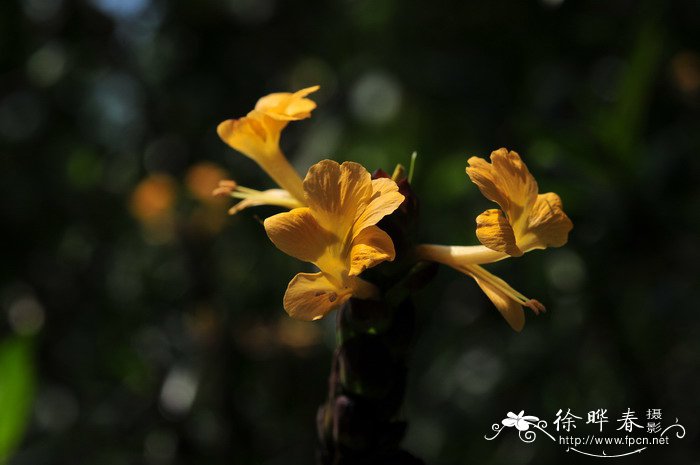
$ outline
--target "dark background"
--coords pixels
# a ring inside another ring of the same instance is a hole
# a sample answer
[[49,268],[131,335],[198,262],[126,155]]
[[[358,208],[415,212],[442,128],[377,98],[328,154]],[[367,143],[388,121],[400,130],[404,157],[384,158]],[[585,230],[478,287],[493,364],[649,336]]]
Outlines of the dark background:
[[521,443],[512,429],[490,443],[482,438],[509,411],[524,411],[551,422],[560,407],[585,418],[587,411],[607,407],[612,431],[621,412],[631,407],[646,425],[646,409],[662,408],[664,425],[680,420],[688,434],[620,463],[698,462],[700,337],[698,312],[700,244],[700,1],[533,1],[417,2],[390,0],[285,1],[281,0],[11,0],[0,3],[0,208],[3,237],[0,256],[0,456],[12,454],[11,464],[310,464],[313,456],[316,406],[324,399],[332,348],[334,317],[313,324],[291,321],[280,305],[289,278],[308,267],[275,249],[266,237],[259,220],[279,210],[262,208],[227,217],[228,204],[207,195],[218,179],[230,176],[248,187],[273,187],[255,164],[218,141],[214,128],[223,119],[244,115],[263,94],[321,84],[313,117],[285,129],[283,147],[301,173],[323,157],[361,162],[370,170],[407,162],[412,151],[420,152],[413,184],[422,201],[422,240],[448,244],[475,244],[474,217],[491,206],[464,174],[467,158],[504,146],[520,152],[544,192],[559,192],[575,227],[565,248],[534,252],[490,267],[520,291],[545,303],[550,312],[537,318],[529,314],[523,333],[513,333],[471,279],[445,268],[417,298],[420,322],[405,411],[411,425],[405,446],[431,464],[591,462],[542,437],[530,445]]

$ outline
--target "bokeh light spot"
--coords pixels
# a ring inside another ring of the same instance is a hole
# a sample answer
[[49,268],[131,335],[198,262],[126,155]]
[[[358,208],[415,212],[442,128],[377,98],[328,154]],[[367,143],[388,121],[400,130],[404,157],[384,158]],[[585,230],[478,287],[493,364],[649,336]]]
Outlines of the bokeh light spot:
[[361,121],[373,124],[384,124],[395,118],[400,108],[402,99],[400,84],[396,79],[384,72],[375,70],[362,75],[356,82],[351,90],[350,105],[355,116]]
[[126,19],[137,16],[143,12],[150,5],[150,0],[91,0],[91,3],[101,11],[116,19]]
[[[90,137],[114,149],[131,149],[144,128],[143,121],[143,90],[139,82],[132,76],[122,73],[111,73],[96,77],[91,87],[89,95],[82,110],[82,122]],[[119,137],[115,137],[118,133]]]
[[460,390],[468,394],[477,396],[485,394],[492,390],[500,379],[503,371],[502,363],[496,355],[489,351],[483,348],[476,348],[470,350],[461,356],[455,368],[454,377],[456,383]]
[[191,408],[196,396],[198,388],[198,380],[196,376],[193,372],[186,368],[176,367],[171,370],[164,381],[160,397],[160,403],[165,412],[174,415],[182,415],[187,413]]
[[279,344],[285,348],[291,349],[302,353],[311,348],[319,344],[321,338],[320,331],[317,326],[308,324],[307,322],[300,321],[289,318],[285,315],[278,320],[276,331],[276,337]]
[[28,76],[37,86],[44,87],[48,87],[58,82],[65,73],[67,64],[67,58],[65,49],[61,44],[54,42],[49,42],[31,55],[27,62],[26,68]]
[[143,180],[138,184],[133,193],[131,199],[131,212],[135,217],[143,222],[147,222],[156,221],[170,214],[174,205],[176,194],[176,185],[174,180],[170,176],[162,174],[155,174]]
[[582,259],[574,252],[569,249],[562,249],[560,250],[552,251],[547,258],[547,265],[546,270],[548,279],[553,286],[559,290],[565,292],[574,292],[580,290],[584,282],[586,275],[585,265]]
[[696,93],[700,88],[700,54],[690,51],[684,51],[676,54],[671,61],[671,66],[672,74],[676,85],[683,93]]
[[11,303],[8,309],[8,320],[11,327],[18,335],[32,335],[38,332],[43,326],[45,319],[45,312],[43,307],[36,298],[30,295],[25,295],[18,298]]
[[38,396],[35,405],[35,411],[36,421],[39,427],[46,430],[54,432],[64,431],[74,424],[78,417],[79,411],[79,407],[77,399],[68,389],[58,386],[52,386],[41,391]]
[[187,172],[185,178],[185,185],[193,196],[200,201],[206,203],[221,203],[221,197],[216,197],[212,195],[213,190],[218,187],[219,181],[228,178],[226,171],[216,164],[211,162],[201,162],[192,166]]

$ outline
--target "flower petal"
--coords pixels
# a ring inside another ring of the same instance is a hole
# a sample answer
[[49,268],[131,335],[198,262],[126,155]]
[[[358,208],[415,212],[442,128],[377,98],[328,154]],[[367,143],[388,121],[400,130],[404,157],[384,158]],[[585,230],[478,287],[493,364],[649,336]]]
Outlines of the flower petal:
[[506,295],[492,284],[484,280],[478,278],[472,275],[478,285],[514,330],[519,332],[523,329],[525,321],[523,307],[517,302]]
[[269,155],[271,148],[275,147],[276,143],[272,140],[261,119],[254,116],[247,116],[237,119],[231,119],[224,121],[218,125],[217,132],[220,138],[231,147],[256,161]]
[[516,419],[508,418],[502,420],[502,424],[507,427],[511,427],[515,426],[517,420]]
[[262,97],[258,100],[255,106],[255,110],[265,113],[274,111],[274,110],[284,106],[289,100],[293,93],[287,92],[275,92]]
[[396,183],[391,178],[379,178],[372,181],[372,196],[367,206],[357,219],[353,228],[353,236],[357,236],[364,228],[377,224],[383,217],[392,213],[401,205],[405,198],[399,191]]
[[486,198],[498,204],[503,208],[507,205],[507,201],[504,197],[496,182],[494,170],[492,165],[484,159],[479,157],[473,156],[468,159],[468,164],[466,171],[470,179],[479,189]]
[[555,193],[551,193],[539,194],[529,214],[527,231],[520,241],[527,250],[538,249],[543,249],[547,247],[559,247],[564,245],[568,239],[568,233],[573,229],[573,224],[564,211],[560,197]]
[[335,286],[322,272],[317,273],[298,273],[289,284],[284,296],[283,302],[284,308],[291,317],[302,320],[310,321],[322,318],[328,313],[341,305],[351,297],[351,291],[347,289],[343,290]]
[[363,211],[372,196],[372,185],[370,173],[361,165],[353,162],[345,162],[341,165],[331,160],[323,160],[311,167],[303,183],[307,203],[322,226],[329,230],[333,230],[343,241],[346,237],[356,218],[358,211]]
[[255,110],[259,111],[276,120],[285,121],[299,120],[308,118],[316,107],[316,103],[305,97],[319,89],[319,86],[313,86],[298,91],[294,93],[273,93],[259,99],[256,105]]
[[294,209],[288,212],[281,213],[268,218],[264,222],[265,230],[275,246],[285,253],[303,261],[315,263],[323,256],[328,245],[336,240],[331,233],[323,229],[318,223],[308,208],[304,207]]
[[477,227],[476,234],[479,240],[482,244],[490,249],[500,252],[506,253],[511,256],[520,256],[524,253],[518,248],[513,230],[508,220],[502,210],[496,209],[491,209],[484,212],[476,218]]
[[319,84],[314,86],[308,87],[295,92],[290,100],[286,110],[286,114],[296,120],[310,117],[311,112],[317,107],[315,102],[305,97],[312,93],[317,92],[320,88]]
[[478,157],[471,157],[468,161],[469,165],[466,170],[471,180],[477,185],[484,196],[500,205],[507,215],[517,234],[518,224],[524,219],[522,214],[527,212],[536,199],[538,190],[536,181],[516,152],[502,148],[491,153],[491,164]]
[[357,276],[365,270],[374,266],[383,261],[392,261],[395,257],[395,252],[393,243],[389,235],[376,226],[369,226],[361,231],[355,239],[350,254],[351,259],[350,276]]

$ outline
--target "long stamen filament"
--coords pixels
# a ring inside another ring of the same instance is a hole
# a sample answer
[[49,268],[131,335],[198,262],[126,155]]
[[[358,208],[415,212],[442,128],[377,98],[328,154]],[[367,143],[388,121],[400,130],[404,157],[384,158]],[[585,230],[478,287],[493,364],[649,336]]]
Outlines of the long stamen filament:
[[243,191],[235,191],[230,194],[231,198],[244,199],[249,198],[255,195],[262,194],[260,191],[247,192]]
[[233,198],[242,200],[229,211],[234,213],[243,209],[249,206],[258,205],[272,205],[279,206],[291,209],[303,206],[303,204],[293,197],[282,190],[276,189],[268,191],[261,191],[236,184],[234,181],[225,180],[220,182],[220,187],[214,190],[214,195],[225,195]]
[[252,194],[260,193],[262,191],[260,191],[242,186],[236,186],[236,190],[242,192],[246,192]]
[[502,279],[489,272],[482,267],[477,265],[465,265],[459,270],[465,273],[470,274],[492,285],[497,289],[520,304],[526,306],[538,314],[547,310],[538,300],[528,298],[510,286]]
[[502,292],[519,302],[524,303],[530,300],[522,294],[508,285],[505,281],[489,272],[479,265],[464,266],[465,271],[470,273],[483,280],[493,285]]
[[416,247],[416,254],[419,259],[433,261],[447,265],[459,271],[488,283],[518,303],[531,309],[537,314],[546,311],[545,307],[535,299],[530,299],[514,289],[503,280],[478,265],[499,261],[510,256],[504,253],[495,251],[483,246],[452,246],[430,245],[423,244]]
[[286,198],[264,192],[265,191],[255,191],[251,189],[249,190],[253,192],[232,192],[231,197],[244,200],[245,199],[253,199],[260,204],[275,205],[290,208],[290,209],[302,206],[295,198],[290,197]]

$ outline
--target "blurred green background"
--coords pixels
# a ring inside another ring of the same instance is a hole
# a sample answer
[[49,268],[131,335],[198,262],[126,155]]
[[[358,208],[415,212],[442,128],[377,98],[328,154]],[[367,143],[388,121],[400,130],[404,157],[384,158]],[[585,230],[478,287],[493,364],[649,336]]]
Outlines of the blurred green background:
[[208,197],[212,187],[223,176],[255,188],[273,187],[256,165],[220,142],[214,130],[221,120],[244,115],[263,94],[321,84],[313,117],[285,129],[283,147],[301,173],[321,157],[359,161],[371,170],[407,162],[412,150],[420,152],[413,184],[422,201],[422,241],[450,244],[475,244],[474,217],[491,206],[465,176],[466,159],[504,146],[520,152],[544,192],[559,192],[575,227],[565,248],[536,252],[489,267],[520,291],[545,303],[550,312],[537,318],[529,314],[524,332],[514,334],[470,279],[445,268],[417,298],[420,322],[405,411],[411,423],[405,446],[431,464],[548,464],[596,460],[575,456],[543,439],[523,445],[511,431],[488,443],[482,436],[509,411],[527,411],[551,422],[560,407],[585,417],[586,411],[606,407],[612,423],[624,409],[663,408],[665,424],[679,418],[688,435],[634,457],[634,463],[700,463],[698,432],[700,425],[700,282],[700,1],[542,1],[417,2],[393,0],[282,1],[278,0],[11,0],[0,3],[0,209],[3,236],[0,269],[0,463],[8,455],[10,464],[310,464],[314,453],[316,406],[324,400],[333,343],[334,318],[311,324],[289,320],[280,303],[289,278],[308,267],[272,247],[259,221],[278,210],[266,207],[227,217],[228,202]]

